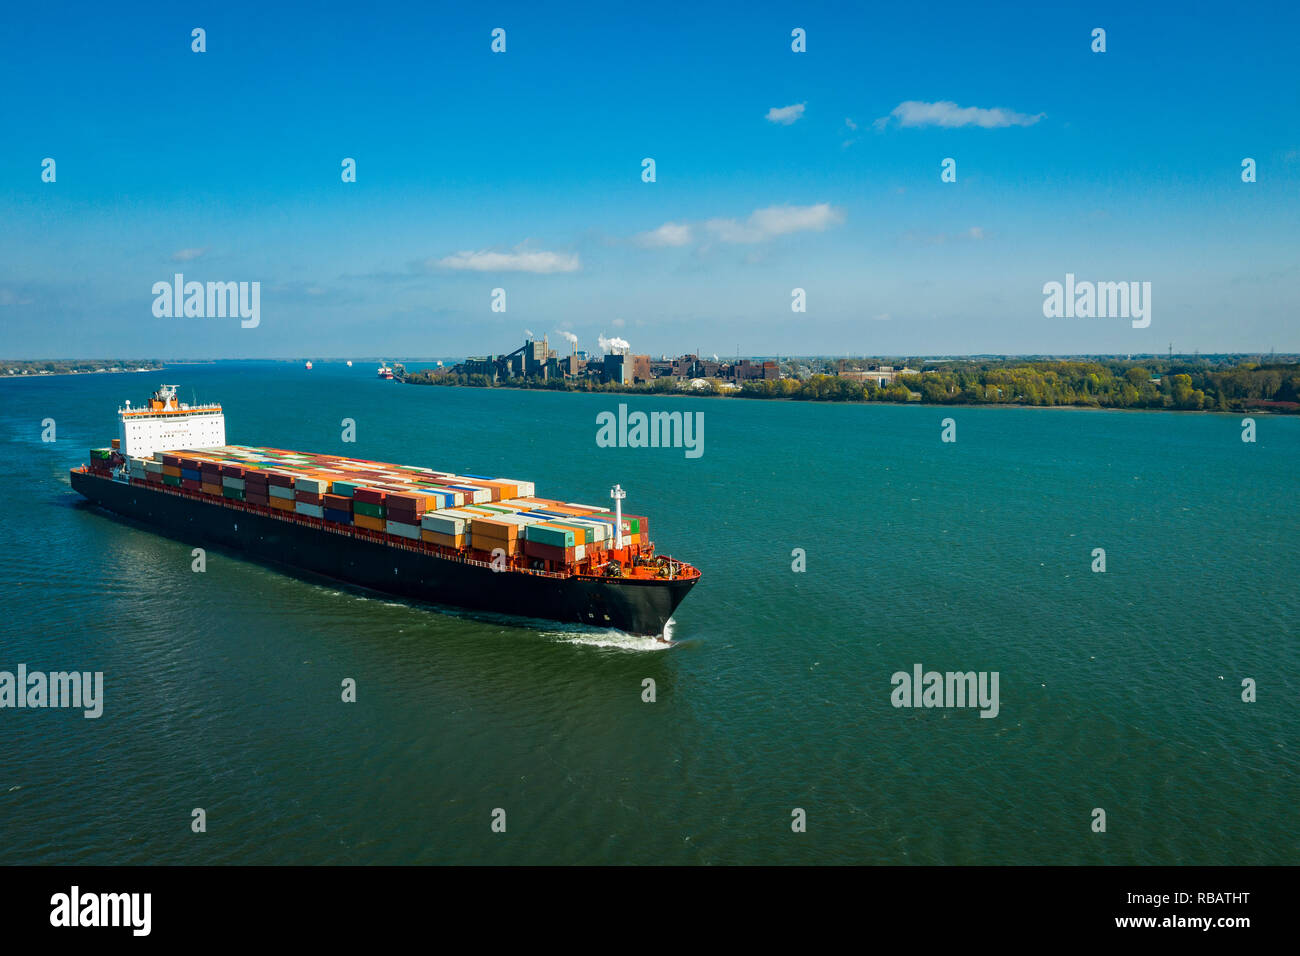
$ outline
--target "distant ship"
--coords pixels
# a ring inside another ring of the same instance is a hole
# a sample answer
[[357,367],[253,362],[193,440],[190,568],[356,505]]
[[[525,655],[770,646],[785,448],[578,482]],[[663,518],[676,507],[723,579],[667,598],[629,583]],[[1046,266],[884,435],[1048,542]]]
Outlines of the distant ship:
[[392,380],[394,377],[393,369],[381,362],[381,363],[377,371],[378,378],[383,379]]
[[309,360],[310,361],[306,361],[305,366],[306,370],[310,370],[314,367],[313,366],[312,362]]
[[227,444],[221,405],[185,405],[176,400],[176,386],[162,385],[144,407],[119,408],[119,437],[107,448],[91,449],[90,464],[70,470],[72,488],[107,510],[146,523],[187,542],[209,542],[246,552],[256,557],[415,600],[517,616],[591,625],[663,638],[667,621],[701,576],[697,568],[654,552],[646,518],[622,513],[623,489],[611,489],[614,509],[538,498],[533,483],[327,455]]
[[352,360],[348,360],[346,364],[348,368],[352,367],[353,363]]

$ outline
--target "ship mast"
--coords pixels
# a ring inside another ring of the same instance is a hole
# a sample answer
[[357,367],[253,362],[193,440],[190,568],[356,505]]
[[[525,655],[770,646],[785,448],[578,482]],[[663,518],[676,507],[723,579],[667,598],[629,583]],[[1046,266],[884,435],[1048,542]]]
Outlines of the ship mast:
[[622,500],[626,497],[626,493],[618,483],[610,492],[610,497],[615,501],[616,530],[615,545],[615,549],[621,549],[623,545],[622,542],[622,525],[621,510]]

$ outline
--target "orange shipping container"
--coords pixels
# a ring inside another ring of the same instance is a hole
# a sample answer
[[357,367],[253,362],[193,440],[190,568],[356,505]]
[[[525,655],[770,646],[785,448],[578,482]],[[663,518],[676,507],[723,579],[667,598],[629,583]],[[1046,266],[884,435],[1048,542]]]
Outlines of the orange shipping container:
[[385,531],[385,523],[384,519],[371,517],[367,515],[359,514],[353,516],[353,522],[355,526],[377,531]]
[[293,500],[276,497],[269,497],[269,503],[272,508],[284,511],[291,512],[295,511],[296,504]]
[[201,489],[204,493],[212,495],[221,496],[222,494],[222,487],[220,484],[202,483]]
[[518,525],[512,523],[498,521],[487,518],[476,518],[471,521],[470,534],[476,541],[481,538],[489,538],[507,541],[513,541],[518,537],[520,529]]
[[424,541],[452,548],[461,549],[465,548],[465,537],[463,534],[459,535],[450,535],[422,529],[421,533],[421,537]]

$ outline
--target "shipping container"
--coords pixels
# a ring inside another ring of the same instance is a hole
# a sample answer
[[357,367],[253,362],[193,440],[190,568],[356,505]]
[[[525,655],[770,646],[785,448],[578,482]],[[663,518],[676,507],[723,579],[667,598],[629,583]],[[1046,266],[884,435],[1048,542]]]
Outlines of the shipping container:
[[341,524],[352,524],[352,515],[350,511],[334,509],[327,507],[323,509],[323,516],[325,520]]
[[295,501],[295,511],[299,514],[305,515],[317,518],[323,518],[323,508],[319,505],[301,501]]
[[389,519],[385,525],[385,529],[388,533],[415,540],[420,540],[420,529],[419,525],[396,521]]
[[463,536],[467,528],[468,520],[463,516],[443,514],[435,512],[426,512],[421,519],[421,528],[448,536]]
[[382,521],[385,516],[385,510],[382,505],[374,504],[355,498],[354,497],[352,511],[357,515],[362,515]]
[[499,539],[505,541],[513,541],[519,537],[520,528],[516,525],[485,518],[479,518],[471,522],[469,532],[477,548],[479,542],[486,539]]
[[295,489],[299,491],[303,491],[319,495],[329,490],[329,481],[323,478],[307,476],[301,476],[296,479]]
[[421,528],[421,539],[427,542],[462,551],[466,546],[466,537],[462,534],[457,535],[440,533]]
[[525,540],[523,546],[523,552],[526,556],[555,562],[561,564],[572,564],[576,559],[576,552],[574,547],[559,547],[534,541]]
[[377,517],[373,517],[358,511],[354,511],[353,522],[355,526],[381,532],[385,530],[385,522],[383,518]]
[[575,545],[575,530],[545,522],[529,525],[525,530],[525,540],[560,549],[572,549]]

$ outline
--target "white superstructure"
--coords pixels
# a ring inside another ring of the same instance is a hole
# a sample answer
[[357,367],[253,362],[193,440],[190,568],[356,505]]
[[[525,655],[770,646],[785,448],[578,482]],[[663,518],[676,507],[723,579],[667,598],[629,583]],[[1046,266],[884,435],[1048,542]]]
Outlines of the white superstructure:
[[120,451],[124,456],[146,458],[158,451],[213,448],[226,445],[224,417],[220,404],[194,405],[179,403],[176,398],[176,385],[162,385],[149,400],[147,407],[133,408],[128,401],[119,411],[119,435]]

